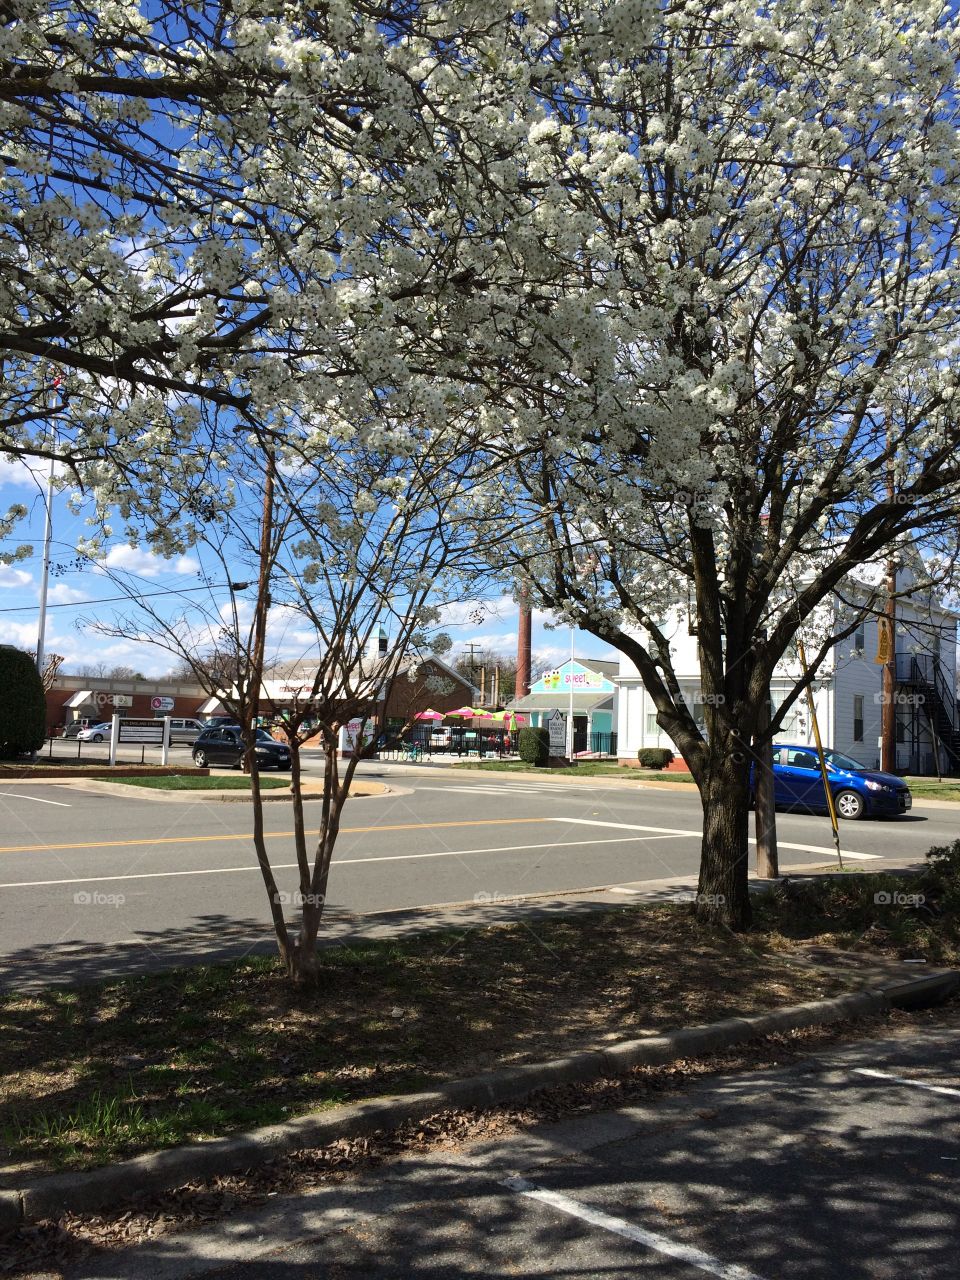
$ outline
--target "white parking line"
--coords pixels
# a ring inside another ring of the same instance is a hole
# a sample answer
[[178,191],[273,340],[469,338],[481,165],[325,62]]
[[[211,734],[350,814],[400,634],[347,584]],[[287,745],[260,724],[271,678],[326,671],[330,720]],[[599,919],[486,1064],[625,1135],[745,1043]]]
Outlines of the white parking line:
[[960,1089],[934,1085],[913,1079],[902,1077],[874,1069],[864,1068],[854,1068],[852,1073],[879,1079],[898,1084],[912,1087],[938,1094],[954,1097],[960,1097]]
[[661,833],[676,836],[702,836],[702,830],[664,828],[655,826],[623,823],[585,818],[561,817],[553,817],[546,820],[563,823],[568,823],[614,829]]
[[[672,829],[583,818],[563,817],[551,817],[550,821],[628,830],[655,832],[663,832],[678,836],[687,836],[702,837],[702,830],[682,829]],[[835,848],[787,842],[778,840],[778,848],[835,856]],[[843,856],[858,860],[874,860],[881,859],[882,855],[855,852],[843,849]],[[751,837],[748,843],[755,844],[756,840]]]
[[[477,854],[588,846],[643,841],[657,837],[637,837],[626,836],[587,841],[581,840],[435,852],[407,855],[392,855],[349,859],[335,859],[332,865],[339,867],[385,862],[458,857]],[[103,882],[126,881],[235,873],[260,873],[256,863],[250,865],[220,868],[178,870],[166,872],[90,876],[78,878],[0,883],[0,890],[30,887],[41,887]],[[274,865],[274,871],[296,868],[296,863]]]
[[[829,855],[835,859],[837,850],[832,846],[828,847],[785,842],[778,839],[777,843],[778,848]],[[882,855],[867,853],[856,852],[842,848],[842,857],[857,860],[882,860]],[[756,840],[751,837],[748,842],[756,845]]]
[[662,1235],[646,1230],[625,1220],[591,1208],[561,1193],[545,1190],[519,1177],[505,1179],[503,1185],[529,1198],[548,1205],[556,1210],[689,1265],[723,1280],[761,1280],[756,1274],[736,1264],[726,1264],[696,1247],[682,1244]]
[[57,807],[72,807],[72,805],[61,802],[57,802],[23,794],[17,793],[11,793],[5,790],[0,793],[0,798],[8,796],[15,798],[20,798],[30,800],[38,803],[56,806]]

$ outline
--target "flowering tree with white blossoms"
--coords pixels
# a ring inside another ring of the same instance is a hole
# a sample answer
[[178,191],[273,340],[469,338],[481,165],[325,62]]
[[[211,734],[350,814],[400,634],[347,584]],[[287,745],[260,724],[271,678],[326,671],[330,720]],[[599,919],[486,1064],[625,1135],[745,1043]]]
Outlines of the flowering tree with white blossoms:
[[[269,434],[272,416],[287,402],[359,404],[373,387],[424,388],[428,408],[445,394],[419,362],[419,344],[437,322],[429,299],[462,289],[455,266],[481,191],[476,174],[494,144],[506,97],[492,70],[459,64],[449,37],[488,24],[480,4],[401,6],[364,0],[310,9],[266,0],[220,0],[200,7],[178,0],[159,7],[135,0],[26,0],[0,9],[0,452],[19,457],[56,457],[100,506],[134,504],[149,512],[169,482],[201,492],[215,484],[237,421]],[[205,405],[218,409],[219,434],[195,439]],[[161,551],[175,548],[159,522],[144,533]]]
[[[956,351],[960,288],[960,108],[957,77],[959,25],[942,0],[881,0],[867,7],[852,0],[690,0],[672,4],[536,6],[516,29],[508,54],[527,68],[525,164],[518,183],[527,211],[503,232],[503,252],[484,285],[511,297],[494,321],[471,332],[467,358],[498,369],[499,382],[484,410],[489,439],[521,458],[504,493],[520,533],[499,564],[529,582],[540,602],[616,647],[634,662],[657,708],[657,723],[680,746],[705,804],[699,913],[736,928],[749,922],[747,843],[750,762],[794,700],[763,728],[771,675],[795,639],[856,570],[919,538],[932,584],[956,556],[960,490],[960,417]],[[695,627],[706,723],[701,732],[682,693],[663,620],[680,609]],[[856,611],[809,642],[811,670],[856,623]]]

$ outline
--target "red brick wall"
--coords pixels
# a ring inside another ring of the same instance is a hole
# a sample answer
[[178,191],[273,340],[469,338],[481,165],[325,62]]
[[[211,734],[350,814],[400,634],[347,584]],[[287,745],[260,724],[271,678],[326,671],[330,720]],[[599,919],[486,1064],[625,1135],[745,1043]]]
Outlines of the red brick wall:
[[[416,679],[410,682],[402,672],[395,681],[386,708],[387,718],[409,719],[417,713],[430,708],[440,712],[447,713],[470,703],[473,695],[472,687],[466,680],[450,675],[444,668],[437,667],[428,660],[420,665]],[[449,693],[438,693],[428,685],[428,679],[434,675],[453,684]]]
[[[151,704],[154,693],[132,694],[132,706],[116,708],[105,702],[95,703],[93,711],[82,708],[77,711],[67,708],[65,704],[73,697],[76,691],[67,689],[53,689],[47,693],[46,701],[47,711],[47,729],[48,735],[75,719],[78,714],[93,721],[102,720],[108,722],[116,709],[122,716],[151,719],[154,715]],[[200,718],[198,709],[206,699],[195,695],[174,697],[175,707],[168,714],[174,716]],[[94,700],[99,695],[95,691]]]

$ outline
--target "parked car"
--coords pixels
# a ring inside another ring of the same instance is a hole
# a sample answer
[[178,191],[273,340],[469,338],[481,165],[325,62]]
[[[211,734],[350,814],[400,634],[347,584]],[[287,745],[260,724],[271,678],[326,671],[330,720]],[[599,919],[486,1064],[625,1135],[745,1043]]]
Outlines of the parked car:
[[171,717],[170,726],[170,743],[193,743],[206,726],[201,721],[191,718]]
[[65,738],[74,738],[78,737],[82,730],[89,726],[89,720],[83,719],[76,719],[69,722],[63,727],[62,736]]
[[[218,728],[206,729],[195,740],[192,752],[193,760],[198,767],[213,765],[240,767],[245,750],[242,733],[239,727],[227,725]],[[262,768],[275,767],[279,770],[291,768],[289,745],[274,740],[264,729],[257,729],[256,753],[258,765]]]
[[98,743],[102,742],[110,737],[112,725],[110,721],[101,723],[93,724],[81,729],[75,736],[81,741],[92,741]]
[[[830,788],[838,815],[847,820],[900,815],[912,808],[912,795],[901,777],[869,768],[853,758],[829,749],[824,751]],[[827,803],[818,759],[815,749],[805,745],[775,744],[773,748],[774,798],[777,806],[827,812]]]
[[228,715],[221,715],[207,717],[201,722],[204,729],[223,727],[224,726],[238,727],[236,717]]

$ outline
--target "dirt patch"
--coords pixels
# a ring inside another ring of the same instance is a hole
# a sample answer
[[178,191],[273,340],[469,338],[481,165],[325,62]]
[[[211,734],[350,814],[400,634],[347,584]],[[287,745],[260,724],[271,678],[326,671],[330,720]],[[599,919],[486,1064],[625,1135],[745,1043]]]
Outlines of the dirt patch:
[[2,1184],[14,1185],[18,1168],[87,1167],[144,1151],[278,1120],[336,1103],[433,1087],[442,1081],[642,1035],[831,995],[843,989],[843,978],[793,964],[787,943],[783,952],[696,923],[689,906],[627,907],[553,920],[420,935],[405,941],[329,948],[321,953],[319,987],[306,993],[292,988],[272,958],[143,976],[82,989],[53,988],[0,1001],[0,1131],[5,1149]]

